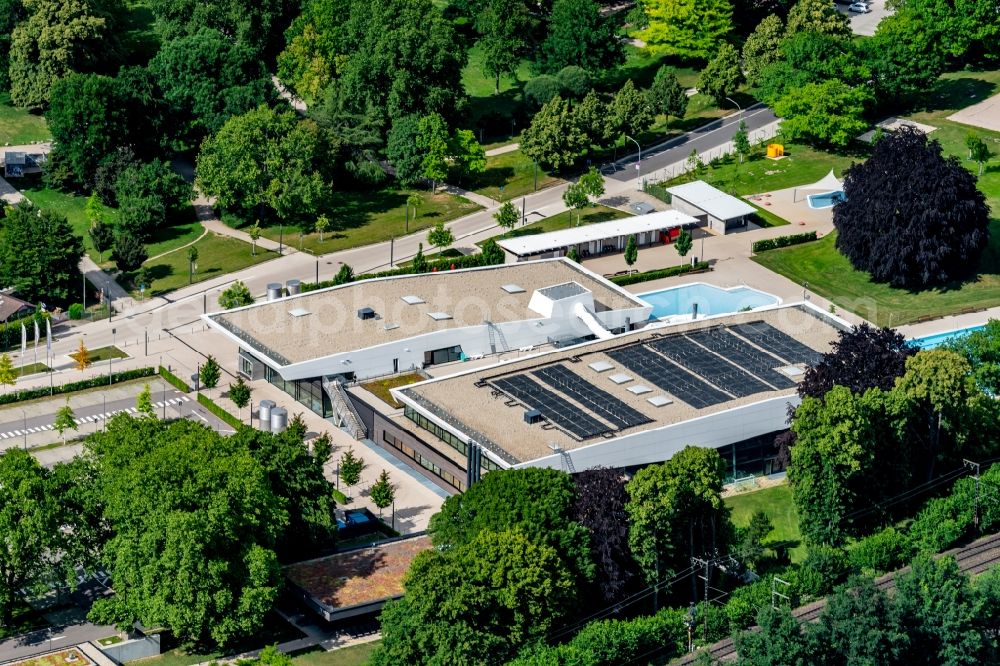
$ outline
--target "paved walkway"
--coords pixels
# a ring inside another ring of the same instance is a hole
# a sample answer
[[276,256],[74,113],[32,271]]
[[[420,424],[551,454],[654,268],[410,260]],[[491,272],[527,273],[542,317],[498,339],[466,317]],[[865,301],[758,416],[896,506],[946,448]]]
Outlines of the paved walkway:
[[444,184],[438,190],[455,196],[459,196],[467,199],[472,202],[484,207],[488,210],[499,207],[499,202],[489,197],[471,191],[465,190],[455,185]]
[[519,143],[516,142],[502,146],[485,151],[485,155],[488,157],[502,154],[515,151],[519,148]]
[[304,101],[299,98],[279,80],[277,76],[272,75],[271,79],[274,86],[278,92],[279,96],[286,100],[295,110],[302,114],[306,114],[307,107]]
[[[214,210],[214,199],[210,199],[199,193],[193,203],[197,218],[205,229],[219,235],[232,237],[248,243],[252,243],[250,236],[246,231],[235,229],[225,224],[216,214]],[[262,237],[256,241],[257,247],[275,251],[279,251],[279,242]],[[283,243],[283,253],[287,254],[296,252],[295,248]]]
[[112,301],[116,301],[120,299],[131,299],[129,293],[117,283],[115,279],[109,275],[96,264],[88,255],[84,254],[79,264],[80,269],[90,283],[99,291],[105,293],[109,287]]

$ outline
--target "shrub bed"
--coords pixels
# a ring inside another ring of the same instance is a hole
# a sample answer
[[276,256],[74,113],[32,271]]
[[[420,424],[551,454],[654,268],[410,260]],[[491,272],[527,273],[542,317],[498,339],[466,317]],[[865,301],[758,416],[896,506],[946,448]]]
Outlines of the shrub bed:
[[800,244],[817,240],[817,233],[814,231],[798,234],[780,236],[770,239],[764,239],[752,243],[752,251],[756,253]]
[[618,286],[623,286],[664,278],[671,277],[688,273],[706,271],[711,268],[707,262],[699,262],[695,265],[685,264],[664,269],[659,269],[645,272],[619,276],[614,276],[609,279]]
[[176,388],[181,391],[187,393],[191,392],[192,388],[188,384],[164,367],[160,366],[158,369],[159,374],[163,379]]
[[41,387],[33,389],[16,390],[0,396],[0,405],[8,404],[68,393],[105,386],[111,384],[154,376],[157,372],[153,367],[134,369],[111,374],[110,381],[105,375],[52,387]]
[[244,425],[241,421],[203,394],[199,393],[196,400],[218,418],[235,429],[238,429]]

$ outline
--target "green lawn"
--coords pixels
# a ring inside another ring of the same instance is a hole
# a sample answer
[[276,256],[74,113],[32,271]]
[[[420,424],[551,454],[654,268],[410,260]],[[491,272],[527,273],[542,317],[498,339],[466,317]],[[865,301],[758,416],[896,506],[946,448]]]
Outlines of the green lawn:
[[0,95],[0,145],[7,144],[16,145],[30,143],[34,141],[45,141],[51,139],[44,117],[13,106],[10,102],[10,95],[3,91]]
[[551,175],[540,167],[536,168],[535,163],[519,150],[516,150],[498,155],[487,157],[487,166],[484,173],[477,175],[474,182],[466,185],[476,192],[496,200],[517,198],[563,181]]
[[409,373],[400,375],[363,384],[361,386],[384,402],[397,408],[403,407],[391,396],[390,389],[402,387],[418,382],[423,381],[424,377],[416,373]]
[[330,651],[324,651],[319,648],[315,648],[297,653],[293,658],[293,663],[297,666],[361,666],[367,663],[372,654],[378,646],[381,641],[373,641]]
[[88,356],[91,363],[102,361],[106,361],[110,359],[115,359],[128,358],[128,354],[127,354],[116,346],[107,346],[92,350],[88,350]]
[[854,313],[881,326],[896,326],[927,318],[933,318],[1000,305],[1000,220],[994,220],[991,226],[991,242],[981,260],[978,279],[960,285],[916,292],[893,288],[886,285],[871,282],[867,273],[856,271],[834,246],[835,232],[815,242],[761,253],[752,258],[755,262],[800,284],[808,283],[808,289],[828,299],[839,307]]
[[[568,210],[518,228],[514,229],[496,237],[495,240],[528,235],[533,235],[570,228],[577,225],[577,210]],[[632,214],[623,211],[598,204],[579,211],[580,217],[579,225],[585,225],[628,217]],[[476,244],[481,246],[484,241]]]
[[[38,373],[47,372],[49,371],[49,367],[40,362],[26,363],[22,368],[20,364],[15,363],[15,367],[18,373],[18,376],[26,376]],[[44,350],[43,355],[44,357]]]
[[[227,236],[221,236],[214,233],[208,233],[193,246],[198,249],[197,270],[193,276],[193,282],[198,282],[243,269],[276,257],[276,253],[258,247],[256,256],[252,256],[250,244]],[[167,292],[187,285],[189,277],[189,265],[187,257],[187,249],[179,249],[157,259],[151,259],[144,264],[150,271],[152,278],[151,290],[147,285],[146,297]],[[132,274],[125,274],[120,281],[121,285],[131,284]]]
[[806,556],[806,548],[802,543],[798,520],[793,501],[791,488],[787,483],[759,490],[743,493],[725,498],[725,503],[732,511],[731,517],[734,524],[738,526],[746,526],[755,512],[762,511],[767,513],[775,528],[766,540],[770,542],[787,542],[790,547],[791,562],[800,562]]
[[[283,240],[285,244],[316,254],[323,254],[380,242],[431,227],[440,222],[447,222],[479,210],[480,206],[464,198],[442,193],[431,194],[427,191],[415,191],[422,200],[415,217],[411,208],[409,225],[406,224],[406,200],[411,191],[384,190],[364,193],[348,192],[334,192],[336,212],[330,215],[331,229],[325,232],[322,244],[318,233],[301,233],[297,227],[287,226],[283,227]],[[277,242],[282,232],[278,225],[262,227],[263,236]],[[232,219],[227,215],[227,224]]]

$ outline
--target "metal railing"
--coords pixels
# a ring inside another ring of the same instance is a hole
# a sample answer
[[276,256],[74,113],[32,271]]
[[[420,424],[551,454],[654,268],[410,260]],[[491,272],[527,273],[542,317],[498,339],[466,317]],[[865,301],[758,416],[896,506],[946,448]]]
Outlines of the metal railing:
[[325,376],[322,380],[322,386],[329,396],[333,410],[343,420],[351,435],[357,440],[364,440],[367,436],[367,431],[360,416],[354,407],[340,382]]

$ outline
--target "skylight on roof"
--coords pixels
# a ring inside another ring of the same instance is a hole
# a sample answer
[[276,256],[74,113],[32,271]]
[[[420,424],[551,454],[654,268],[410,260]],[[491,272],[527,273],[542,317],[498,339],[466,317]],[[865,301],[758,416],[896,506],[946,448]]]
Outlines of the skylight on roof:
[[520,286],[516,284],[508,284],[501,287],[504,291],[510,294],[524,293],[526,290]]
[[414,305],[418,304],[425,303],[425,300],[418,296],[414,295],[406,295],[401,297],[403,301],[410,305]]
[[290,309],[289,314],[294,317],[300,317],[305,316],[311,314],[310,311],[303,308],[295,308],[291,310]]
[[431,312],[427,314],[436,321],[450,320],[453,317],[449,314],[444,312]]

